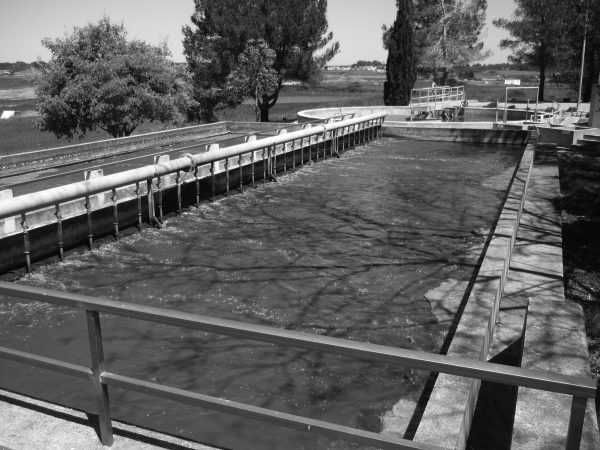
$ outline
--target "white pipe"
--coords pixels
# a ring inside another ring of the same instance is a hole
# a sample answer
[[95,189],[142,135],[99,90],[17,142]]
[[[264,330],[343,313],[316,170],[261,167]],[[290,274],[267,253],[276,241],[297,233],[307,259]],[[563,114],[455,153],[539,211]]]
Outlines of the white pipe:
[[376,113],[329,124],[314,126],[310,128],[219,149],[194,155],[187,154],[174,160],[121,172],[85,181],[78,182],[19,196],[0,202],[0,220],[6,218],[92,195],[102,192],[148,180],[181,170],[188,170],[197,165],[201,165],[271,146],[319,134],[325,135],[328,131],[374,120],[386,118],[387,113]]

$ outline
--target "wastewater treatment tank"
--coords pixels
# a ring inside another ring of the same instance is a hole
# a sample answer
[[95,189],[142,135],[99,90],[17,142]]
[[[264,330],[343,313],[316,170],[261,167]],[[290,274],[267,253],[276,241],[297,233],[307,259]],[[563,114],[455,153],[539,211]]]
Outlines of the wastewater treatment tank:
[[[486,238],[499,212],[522,151],[516,148],[457,143],[383,139],[311,166],[235,196],[185,210],[182,215],[168,217],[162,230],[149,228],[93,251],[71,254],[64,262],[43,266],[20,279],[20,283],[264,325],[410,349],[439,352],[477,266]],[[106,364],[127,375],[218,397],[378,432],[392,419],[407,426],[429,374],[344,357],[110,316],[102,320]],[[338,445],[329,439],[111,388],[112,417],[223,448],[332,448]],[[78,311],[36,303],[0,303],[1,345],[86,365],[89,361],[85,323]],[[0,386],[86,411],[95,409],[95,399],[85,383],[48,372],[40,383],[40,370],[6,361],[0,374]],[[451,284],[458,294],[440,304],[439,292]]]

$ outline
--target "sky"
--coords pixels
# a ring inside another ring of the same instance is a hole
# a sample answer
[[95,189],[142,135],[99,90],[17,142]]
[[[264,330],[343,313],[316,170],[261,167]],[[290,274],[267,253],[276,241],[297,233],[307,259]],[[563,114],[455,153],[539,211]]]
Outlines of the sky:
[[[0,0],[0,62],[50,60],[50,53],[41,44],[42,38],[56,38],[72,31],[75,26],[83,26],[106,15],[116,22],[124,24],[129,33],[129,37],[143,40],[154,45],[166,41],[171,51],[173,59],[178,62],[184,62],[181,27],[189,23],[194,6],[193,0]],[[329,64],[336,65],[348,65],[360,60],[377,60],[385,62],[387,54],[382,45],[382,24],[392,25],[396,12],[395,0],[328,0],[328,15],[329,29],[334,33],[334,40],[340,42],[340,51]],[[508,34],[490,24],[493,18],[510,17],[515,8],[514,0],[488,0],[486,27],[481,38],[492,54],[484,63],[505,63],[508,52],[500,50],[497,43]]]

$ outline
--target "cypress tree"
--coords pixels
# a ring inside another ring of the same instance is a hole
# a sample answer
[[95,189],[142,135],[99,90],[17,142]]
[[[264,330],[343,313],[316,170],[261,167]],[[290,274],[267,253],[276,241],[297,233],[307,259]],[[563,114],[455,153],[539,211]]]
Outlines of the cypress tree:
[[386,74],[386,80],[384,84],[384,105],[408,105],[410,101],[411,91],[416,80],[416,75],[414,41],[414,34],[412,26],[412,0],[397,0],[397,15],[394,23],[391,28],[385,30],[384,39],[384,44],[388,51]]

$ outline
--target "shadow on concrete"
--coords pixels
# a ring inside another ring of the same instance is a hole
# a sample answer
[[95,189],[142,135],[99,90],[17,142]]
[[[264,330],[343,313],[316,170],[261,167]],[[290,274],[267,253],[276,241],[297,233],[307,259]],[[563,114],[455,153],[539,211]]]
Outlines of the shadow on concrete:
[[[84,412],[83,411],[73,410],[74,413],[79,413],[79,415],[72,414],[55,409],[54,407],[65,408],[59,405],[55,405],[36,398],[32,398],[33,400],[46,403],[47,406],[25,401],[9,396],[0,394],[0,401],[6,403],[69,422],[93,428],[98,438],[100,444],[100,437],[99,420],[97,415]],[[124,429],[121,424],[117,424],[113,423],[113,433],[115,437],[119,436],[143,444],[151,445],[157,448],[172,450],[189,449],[190,447],[167,441],[138,432]],[[147,430],[135,427],[143,432],[145,431],[157,433],[151,430]],[[182,439],[176,436],[166,435],[175,439]],[[5,448],[0,445],[0,449]],[[221,447],[214,447],[213,448],[218,449]],[[16,395],[21,395],[13,392]],[[87,416],[84,419],[83,415]]]

